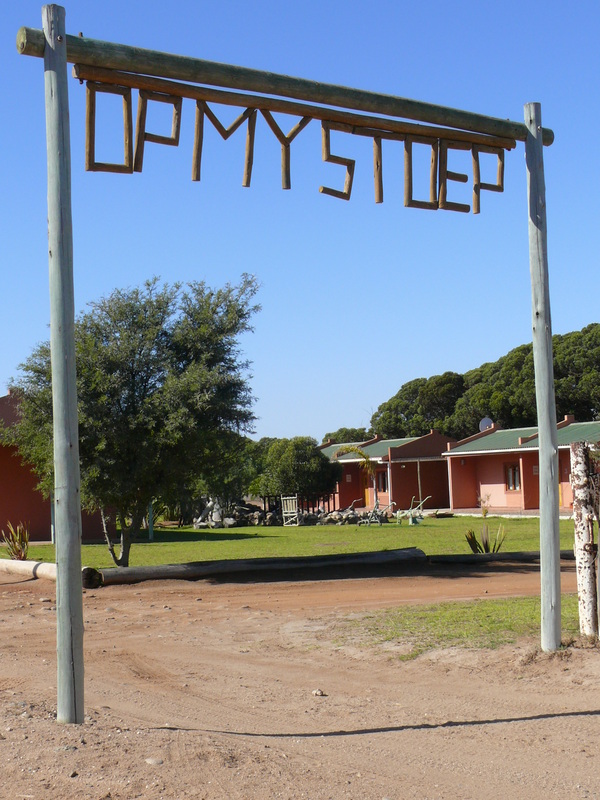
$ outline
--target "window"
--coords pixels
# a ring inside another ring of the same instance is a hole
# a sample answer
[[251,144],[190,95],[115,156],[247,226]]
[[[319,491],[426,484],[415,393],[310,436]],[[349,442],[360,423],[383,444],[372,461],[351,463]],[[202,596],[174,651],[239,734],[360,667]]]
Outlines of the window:
[[520,472],[518,464],[512,464],[506,466],[506,489],[509,491],[520,491]]
[[387,492],[387,472],[377,472],[377,486],[378,492]]

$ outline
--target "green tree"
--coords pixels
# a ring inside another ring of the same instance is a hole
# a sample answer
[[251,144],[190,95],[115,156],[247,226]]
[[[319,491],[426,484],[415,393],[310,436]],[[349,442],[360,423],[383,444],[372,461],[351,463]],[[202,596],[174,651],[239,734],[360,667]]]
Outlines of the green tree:
[[310,437],[296,437],[291,439],[278,439],[271,444],[265,457],[264,470],[258,482],[259,493],[263,495],[299,494],[304,497],[317,497],[330,494],[335,491],[336,485],[342,474],[342,467],[336,462],[330,462],[318,447],[316,440]]
[[446,372],[441,375],[435,375],[428,379],[420,378],[405,383],[394,397],[379,406],[371,421],[372,430],[386,438],[397,438],[426,435],[433,427],[445,432],[447,418],[453,413],[457,402],[463,394],[464,388],[463,376],[453,372]]
[[[426,384],[427,378],[417,378],[404,384],[394,396],[379,406],[371,420],[371,426],[374,432],[385,438],[400,438],[413,435],[420,435],[421,431],[420,425],[418,399],[420,389]],[[417,425],[419,433],[415,434],[411,433]]]
[[464,393],[464,379],[462,375],[457,373],[448,371],[440,375],[435,375],[428,379],[420,388],[417,399],[419,415],[425,426],[420,428],[419,434],[425,434],[434,428],[444,432],[446,419],[453,413],[457,402]]
[[536,402],[532,344],[516,347],[496,362],[486,364],[464,375],[465,391],[462,397],[457,401],[454,413],[446,421],[446,432],[460,439],[478,432],[479,421],[486,415],[502,428],[530,426],[536,425]]
[[[529,343],[515,348],[494,362],[486,363],[461,375],[449,372],[426,379],[420,378],[408,382],[389,400],[380,405],[371,421],[373,431],[387,438],[424,435],[433,427],[458,439],[477,433],[480,419],[488,415],[502,428],[533,426],[537,424],[533,346]],[[553,336],[553,349],[557,420],[571,413],[581,422],[600,418],[600,324],[594,323],[579,331]]]
[[[82,500],[89,509],[114,510],[121,529],[120,555],[108,541],[116,565],[128,566],[131,545],[142,524],[149,504],[154,498],[171,497],[200,476],[218,473],[225,446],[232,436],[250,428],[253,418],[246,362],[241,359],[238,337],[251,329],[250,320],[259,307],[252,303],[258,287],[253,277],[245,275],[239,285],[212,290],[202,282],[160,286],[157,279],[150,280],[140,289],[113,292],[110,296],[90,304],[90,310],[79,316],[75,326]],[[20,420],[12,434],[23,458],[34,466],[46,491],[52,486],[51,425],[52,412],[49,344],[40,345],[21,367],[22,379],[16,383],[21,395]]]
[[341,443],[364,442],[372,438],[369,430],[363,427],[353,428],[355,427],[342,427],[337,430],[332,432],[326,433],[323,438],[323,442],[330,440],[336,443]]
[[205,507],[207,497],[218,498],[223,511],[227,513],[251,491],[251,485],[257,474],[254,453],[256,442],[233,431],[223,431],[215,442],[211,458],[204,464],[201,472],[196,474],[163,498],[163,507],[173,520],[177,518],[181,525],[191,525],[194,519]]
[[275,437],[263,437],[257,441],[251,440],[246,449],[246,457],[250,463],[250,467],[253,477],[248,489],[249,494],[257,497],[262,495],[263,476],[266,471],[267,458],[270,447],[279,440]]
[[561,336],[553,337],[557,413],[560,419],[566,414],[573,413],[578,421],[596,420],[600,418],[600,324],[595,323],[584,327],[581,331],[577,331]]
[[257,443],[248,438],[233,432],[227,432],[218,442],[218,458],[211,461],[209,468],[204,470],[198,484],[197,496],[205,497],[210,496],[218,498],[223,509],[228,512],[237,503],[241,501],[246,494],[251,493],[251,488],[258,474],[260,461],[256,455]]

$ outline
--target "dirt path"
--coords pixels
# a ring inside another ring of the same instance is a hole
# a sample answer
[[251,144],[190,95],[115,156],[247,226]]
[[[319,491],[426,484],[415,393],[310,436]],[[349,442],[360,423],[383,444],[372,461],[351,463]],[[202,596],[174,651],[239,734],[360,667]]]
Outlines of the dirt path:
[[[407,603],[539,593],[539,576],[536,565],[504,564],[460,571],[439,565],[426,573],[372,578],[282,582],[152,582],[87,591],[84,596],[86,672],[86,723],[80,726],[58,726],[53,718],[56,702],[55,585],[45,581],[1,580],[0,741],[3,769],[0,798],[119,800],[177,798],[250,800],[255,798],[387,800],[600,798],[600,777],[595,762],[600,715],[597,686],[600,675],[600,650],[578,648],[553,657],[538,653],[536,640],[494,651],[439,650],[404,663],[383,650],[339,643],[339,621],[364,611]],[[573,591],[576,583],[572,564],[564,565],[563,590]]]

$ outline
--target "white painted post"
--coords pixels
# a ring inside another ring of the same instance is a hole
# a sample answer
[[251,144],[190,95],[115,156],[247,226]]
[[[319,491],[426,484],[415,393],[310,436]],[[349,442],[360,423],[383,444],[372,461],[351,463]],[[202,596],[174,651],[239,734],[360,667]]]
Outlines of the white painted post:
[[540,103],[525,104],[525,122],[529,132],[525,143],[529,220],[529,249],[532,295],[532,313],[533,347],[539,444],[541,609],[541,646],[545,652],[557,650],[561,643],[560,547],[559,532],[558,455],[549,289],[547,247],[546,207]]
[[57,590],[57,721],[63,723],[82,723],[84,719],[83,684],[83,620],[82,597],[80,486],[74,331],[73,252],[72,232],[70,144],[66,49],[65,9],[56,5],[45,5],[41,11],[45,39],[44,62],[48,179],[48,221],[51,343],[55,488],[54,494],[56,534]]
[[584,636],[598,637],[598,610],[596,578],[596,561],[597,549],[594,544],[593,520],[594,516],[592,489],[590,482],[590,448],[586,442],[581,441],[570,444],[571,482],[573,494],[574,545],[576,564],[580,634]]

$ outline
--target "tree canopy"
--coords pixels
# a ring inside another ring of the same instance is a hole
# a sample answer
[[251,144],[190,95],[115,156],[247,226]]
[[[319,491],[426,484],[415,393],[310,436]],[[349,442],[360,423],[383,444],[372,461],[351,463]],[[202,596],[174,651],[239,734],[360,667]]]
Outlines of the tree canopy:
[[330,440],[337,443],[341,443],[364,442],[371,438],[370,428],[369,430],[363,427],[341,427],[335,431],[326,433],[323,437],[323,442]]
[[464,388],[464,380],[462,375],[452,372],[448,372],[428,378],[418,378],[410,381],[403,385],[395,396],[380,406],[371,419],[371,425],[375,433],[387,438],[399,438],[424,435],[434,428],[442,428],[447,417],[453,413],[457,401],[462,395]]
[[265,495],[298,494],[305,497],[319,497],[330,494],[335,491],[336,485],[341,476],[342,468],[337,462],[330,462],[318,447],[316,441],[310,437],[299,437],[289,439],[276,439],[270,446],[263,461],[263,471],[257,483],[258,494]]
[[[130,546],[154,497],[172,497],[204,473],[209,481],[222,468],[223,450],[239,434],[250,429],[253,419],[247,362],[240,357],[239,336],[251,329],[250,320],[259,307],[252,303],[258,288],[254,277],[244,275],[239,285],[213,290],[201,282],[160,286],[157,278],[149,281],[141,288],[116,291],[90,305],[89,310],[78,317],[75,328],[82,501],[89,509],[115,510],[121,524],[121,553],[112,556],[119,565],[128,565]],[[32,464],[47,491],[52,487],[52,415],[50,355],[49,343],[40,344],[21,367],[22,378],[15,383],[21,397],[20,420],[12,434],[23,458]]]
[[[417,378],[405,383],[393,397],[381,404],[371,419],[372,432],[387,438],[426,435],[432,427],[447,435],[462,438],[477,433],[479,421],[487,415],[503,428],[537,425],[533,352],[532,343],[515,348],[495,362],[486,363],[463,374],[448,372],[428,378]],[[567,414],[574,414],[578,421],[590,421],[600,418],[600,324],[594,323],[579,331],[553,336],[553,349],[557,418],[561,419]]]

